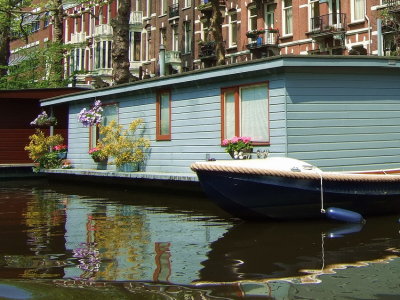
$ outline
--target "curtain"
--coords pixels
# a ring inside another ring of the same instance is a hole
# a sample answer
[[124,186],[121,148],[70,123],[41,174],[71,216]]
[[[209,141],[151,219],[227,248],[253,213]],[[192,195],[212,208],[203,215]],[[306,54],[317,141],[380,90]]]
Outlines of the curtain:
[[251,137],[253,141],[268,141],[268,128],[269,124],[268,115],[268,90],[266,84],[256,86],[246,87],[241,88],[241,112],[240,116],[241,120],[241,136],[246,136]]
[[225,102],[224,113],[225,111],[224,117],[225,121],[224,128],[225,138],[229,139],[235,136],[235,95],[234,91],[230,91],[225,93]]

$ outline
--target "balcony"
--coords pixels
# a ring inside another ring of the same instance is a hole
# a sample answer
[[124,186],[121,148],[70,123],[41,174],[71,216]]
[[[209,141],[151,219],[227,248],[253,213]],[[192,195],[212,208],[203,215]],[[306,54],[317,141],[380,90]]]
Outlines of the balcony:
[[168,17],[171,18],[179,17],[179,3],[175,3],[177,4],[174,4],[170,6],[169,7],[169,12]]
[[74,44],[83,43],[86,41],[86,33],[84,32],[81,32],[77,33],[73,33],[71,34],[71,38],[70,43]]
[[143,24],[143,12],[141,11],[133,11],[130,13],[130,17],[129,24],[133,26],[142,26]]
[[180,51],[166,51],[165,56],[165,63],[168,64],[180,64],[181,62]]
[[267,29],[265,30],[257,31],[253,33],[254,32],[249,32],[247,33],[248,39],[248,43],[246,46],[250,51],[264,50],[268,48],[274,47],[278,47],[279,35],[279,31],[276,29]]
[[395,13],[396,12],[400,12],[400,0],[384,0],[383,3],[387,5],[389,12]]
[[94,31],[94,35],[97,36],[110,36],[110,38],[113,34],[113,30],[111,26],[107,24],[102,24],[97,26],[96,26]]
[[311,18],[311,29],[310,33],[313,37],[322,36],[332,36],[337,33],[341,33],[344,32],[347,25],[346,22],[346,15],[343,13],[336,13],[334,14],[329,14]]

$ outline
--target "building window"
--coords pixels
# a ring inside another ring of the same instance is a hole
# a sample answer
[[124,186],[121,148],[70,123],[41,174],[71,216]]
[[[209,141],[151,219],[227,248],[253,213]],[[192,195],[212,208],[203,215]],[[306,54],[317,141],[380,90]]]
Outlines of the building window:
[[166,15],[167,13],[168,7],[167,0],[160,0],[160,15]]
[[188,22],[184,22],[184,53],[190,53],[192,49],[191,50],[192,40],[192,30],[191,23],[190,21]]
[[173,25],[172,28],[172,51],[179,51],[179,36],[178,27],[177,25]]
[[166,29],[165,27],[163,28],[158,29],[160,30],[160,44],[164,45],[165,47],[166,43]]
[[192,0],[185,0],[184,3],[184,7],[186,8],[191,6],[192,4],[192,2],[191,4]]
[[170,91],[161,91],[157,93],[156,112],[156,140],[171,140],[171,98]]
[[47,28],[48,27],[50,23],[50,19],[49,12],[45,12],[44,15],[43,20],[44,18],[44,28]]
[[257,29],[257,7],[255,6],[250,6],[248,9],[249,20],[248,23],[248,31]]
[[310,17],[309,22],[309,31],[312,31],[317,29],[321,26],[319,18],[320,14],[319,5],[319,0],[309,0],[309,13]]
[[33,21],[31,24],[31,31],[32,33],[36,32],[40,30],[40,21],[36,20],[38,21]]
[[283,0],[283,27],[284,31],[283,34],[285,35],[289,35],[293,33],[292,20],[292,0]]
[[146,3],[146,13],[147,17],[150,17],[151,15],[152,9],[151,4],[152,6],[152,0],[147,0]]
[[112,66],[111,51],[112,53],[112,42],[110,41],[101,41],[96,43],[95,52],[95,67],[96,69],[103,68],[111,68]]
[[268,98],[268,83],[258,83],[260,84],[249,85],[223,89],[222,92],[222,139],[228,139],[234,136],[246,136],[251,137],[254,142],[260,144],[264,144],[269,143],[269,129]]
[[151,29],[149,25],[146,31],[146,41],[145,61],[150,61],[150,57],[151,51],[150,53],[151,45]]
[[130,43],[130,55],[129,60],[132,61],[140,61],[141,40],[141,33],[139,32],[130,32],[130,37],[129,35]]
[[229,14],[229,47],[233,47],[237,45],[237,13],[235,12],[233,12]]
[[352,22],[360,21],[364,20],[365,14],[365,0],[351,0],[351,6],[352,18]]
[[[102,107],[103,109],[101,125],[106,126],[110,124],[110,122],[114,120],[118,123],[118,105],[116,104],[103,104]],[[99,132],[99,127],[95,125],[90,127],[90,131],[89,148],[91,148],[96,147],[98,140],[102,137]]]
[[76,71],[79,71],[84,70],[85,55],[85,51],[84,49],[76,48],[71,50],[70,59],[70,74],[71,74]]
[[201,20],[201,39],[204,41],[208,41],[208,39],[210,28],[210,19],[208,18],[206,18]]

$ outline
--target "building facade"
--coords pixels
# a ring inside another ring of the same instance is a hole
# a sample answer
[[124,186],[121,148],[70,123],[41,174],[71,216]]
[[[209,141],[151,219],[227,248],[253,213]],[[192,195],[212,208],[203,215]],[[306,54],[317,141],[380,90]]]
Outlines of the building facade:
[[[399,32],[400,0],[249,0],[245,1],[231,0],[219,0],[219,7],[223,17],[222,30],[226,65],[276,55],[397,55],[400,43]],[[133,76],[138,79],[160,75],[160,69],[165,70],[165,75],[179,73],[212,66],[216,64],[215,43],[210,23],[213,17],[210,0],[132,0],[132,9],[129,22],[130,27],[129,46],[130,69]],[[100,78],[100,86],[112,84],[112,62],[111,55],[113,30],[110,24],[117,14],[117,0],[106,5],[91,7],[83,5],[65,7],[68,16],[64,22],[64,41],[73,48],[67,56],[65,67],[68,75],[76,74],[77,83],[85,85],[95,84]],[[30,46],[39,44],[51,38],[51,24],[45,19],[32,18],[29,22],[34,23],[35,32],[31,37]],[[160,48],[165,50],[165,65],[160,68]],[[21,46],[21,40],[13,44],[14,54]]]

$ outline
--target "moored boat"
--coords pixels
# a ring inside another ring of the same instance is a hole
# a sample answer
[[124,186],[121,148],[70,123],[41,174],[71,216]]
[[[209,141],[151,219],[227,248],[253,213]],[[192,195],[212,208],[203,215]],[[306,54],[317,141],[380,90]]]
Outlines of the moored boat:
[[244,219],[287,219],[322,218],[325,207],[336,207],[356,212],[364,216],[374,215],[391,214],[400,212],[400,170],[394,169],[357,172],[323,172],[318,168],[303,161],[284,157],[272,157],[265,159],[236,160],[197,162],[191,165],[191,169],[196,172],[200,182],[206,194],[225,210],[235,216]]

